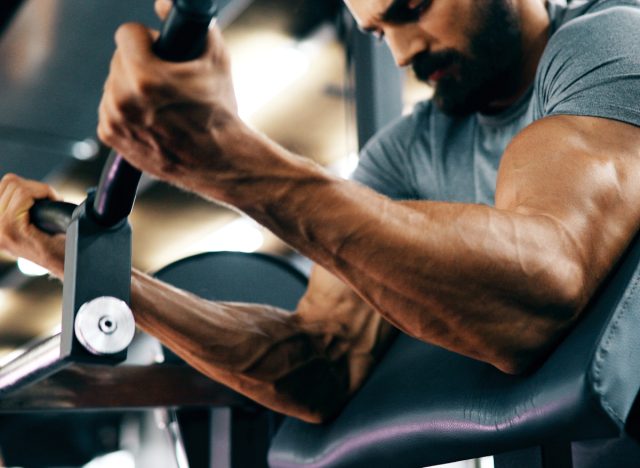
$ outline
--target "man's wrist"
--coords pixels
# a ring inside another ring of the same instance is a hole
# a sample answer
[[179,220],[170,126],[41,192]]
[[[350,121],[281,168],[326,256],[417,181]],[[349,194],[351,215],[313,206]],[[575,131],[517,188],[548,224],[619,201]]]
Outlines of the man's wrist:
[[211,140],[208,146],[210,155],[206,158],[212,162],[207,165],[205,170],[193,175],[197,185],[193,189],[206,197],[232,205],[244,211],[250,208],[255,209],[274,202],[282,203],[285,194],[304,179],[311,177],[320,177],[325,175],[321,168],[311,161],[290,152],[256,130],[239,121],[231,124],[223,130],[216,128],[211,131]]
[[38,244],[33,248],[38,252],[35,262],[41,265],[48,270],[54,276],[62,280],[64,276],[65,241],[65,237],[62,235],[56,235],[47,240],[44,244]]

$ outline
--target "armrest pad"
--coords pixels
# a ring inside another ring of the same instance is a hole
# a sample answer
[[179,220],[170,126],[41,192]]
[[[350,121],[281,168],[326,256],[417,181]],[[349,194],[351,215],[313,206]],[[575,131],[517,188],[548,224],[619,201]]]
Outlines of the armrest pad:
[[399,337],[365,384],[333,422],[323,425],[310,425],[291,419],[287,419],[274,439],[269,456],[270,467],[354,467],[423,466],[488,455],[554,441],[567,441],[619,435],[640,387],[640,369],[634,358],[640,350],[640,242],[636,239],[620,264],[601,289],[579,323],[541,367],[527,376],[509,376],[488,365],[403,336]]

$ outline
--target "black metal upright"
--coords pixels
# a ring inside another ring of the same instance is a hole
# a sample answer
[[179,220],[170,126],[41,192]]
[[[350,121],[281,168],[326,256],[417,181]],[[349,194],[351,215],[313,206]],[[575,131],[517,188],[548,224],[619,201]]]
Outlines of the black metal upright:
[[402,71],[396,66],[393,58],[386,44],[380,42],[372,36],[361,32],[354,27],[350,35],[349,44],[351,67],[353,78],[356,108],[358,145],[361,149],[373,135],[387,124],[401,115],[402,111],[402,92],[403,86]]
[[7,26],[20,6],[21,6],[24,0],[3,0],[0,4],[0,37]]

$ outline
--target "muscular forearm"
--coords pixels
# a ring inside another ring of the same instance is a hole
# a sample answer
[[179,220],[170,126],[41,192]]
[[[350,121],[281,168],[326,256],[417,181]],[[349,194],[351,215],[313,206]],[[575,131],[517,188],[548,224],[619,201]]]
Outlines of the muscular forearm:
[[349,375],[345,347],[335,346],[341,337],[327,328],[327,322],[316,326],[312,323],[303,323],[297,314],[262,305],[222,303],[206,301],[135,271],[132,280],[132,306],[138,326],[155,337],[190,364],[208,376],[234,389],[271,409],[312,422],[318,422],[333,414],[344,402],[349,392]]
[[[271,409],[312,422],[320,422],[335,413],[354,389],[360,384],[373,362],[362,361],[375,344],[352,357],[349,340],[340,324],[327,319],[307,320],[299,314],[263,305],[213,302],[205,300],[150,277],[133,269],[131,288],[131,304],[137,326],[157,338],[194,368]],[[63,280],[64,236],[56,236],[34,251],[33,259],[49,269],[52,274]]]
[[256,218],[293,246],[347,282],[369,303],[392,322],[410,334],[461,353],[488,361],[507,371],[517,371],[530,362],[532,350],[539,354],[546,343],[553,343],[564,331],[605,272],[595,271],[593,277],[585,278],[572,253],[574,240],[559,223],[549,217],[478,205],[423,202],[394,202],[363,187],[334,178],[311,163],[288,153],[268,142],[262,146],[254,141],[254,146],[244,146],[246,151],[259,151],[267,163],[241,170],[243,181],[218,181],[212,197],[220,197]]
[[[274,410],[311,422],[320,422],[333,415],[367,375],[381,346],[387,343],[392,334],[375,316],[361,312],[347,304],[336,306],[345,312],[338,320],[311,309],[311,316],[258,304],[225,303],[208,301],[159,281],[137,270],[132,270],[131,303],[137,326],[157,338],[189,364],[211,378]],[[50,249],[40,257],[42,262],[56,277],[63,278],[64,236],[58,236],[49,243]],[[328,304],[314,304],[306,308],[319,309]],[[366,336],[383,332],[385,338]]]
[[555,116],[539,119],[512,140],[501,160],[495,208],[427,202],[395,203],[362,187],[336,180],[309,162],[291,154],[246,127],[238,117],[230,72],[230,62],[218,30],[213,28],[205,55],[189,64],[165,64],[152,55],[153,34],[138,25],[124,25],[115,36],[118,45],[100,108],[99,137],[140,169],[169,182],[235,206],[253,216],[293,246],[350,284],[369,304],[412,335],[491,362],[505,370],[519,369],[523,357],[547,348],[567,328],[624,249],[640,224],[639,191],[631,176],[640,173],[637,151],[640,134],[635,126],[593,117]]

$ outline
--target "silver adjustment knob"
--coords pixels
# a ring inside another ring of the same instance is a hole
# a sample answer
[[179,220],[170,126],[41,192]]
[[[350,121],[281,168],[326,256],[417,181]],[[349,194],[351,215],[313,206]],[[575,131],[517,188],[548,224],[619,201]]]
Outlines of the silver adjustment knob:
[[114,354],[126,349],[133,339],[135,332],[135,322],[131,310],[124,301],[110,296],[102,296],[87,302],[81,306],[76,316],[74,326],[76,337],[87,350],[96,355]]

